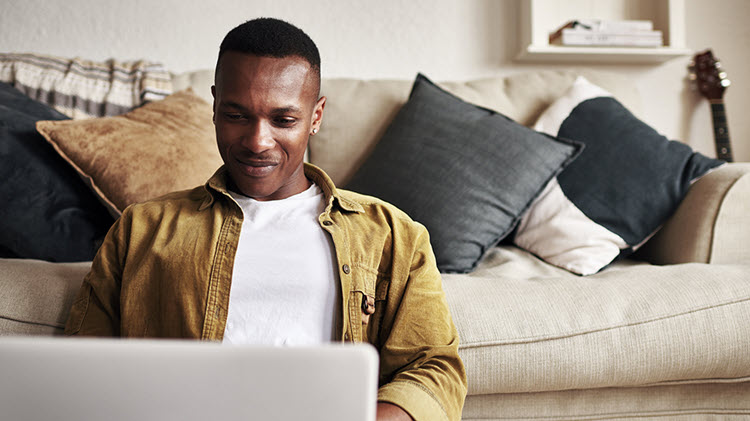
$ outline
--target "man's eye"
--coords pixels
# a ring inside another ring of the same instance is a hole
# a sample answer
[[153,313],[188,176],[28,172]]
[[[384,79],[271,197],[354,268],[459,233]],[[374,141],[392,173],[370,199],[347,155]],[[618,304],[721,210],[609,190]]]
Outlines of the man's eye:
[[296,119],[288,117],[280,117],[275,119],[274,120],[275,124],[280,127],[289,127],[295,124],[296,123]]
[[225,113],[224,116],[226,119],[235,121],[243,119],[245,117],[241,114],[235,113]]

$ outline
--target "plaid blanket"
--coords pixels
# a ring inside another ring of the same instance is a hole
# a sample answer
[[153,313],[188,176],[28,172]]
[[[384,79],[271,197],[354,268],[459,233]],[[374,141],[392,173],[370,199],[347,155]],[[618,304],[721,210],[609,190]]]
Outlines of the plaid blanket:
[[160,64],[141,60],[137,61],[120,62],[113,59],[102,62],[96,62],[77,58],[69,59],[36,54],[14,54],[0,54],[0,81],[8,83],[38,101],[46,104],[74,119],[82,119],[123,114],[147,102],[163,99],[172,92],[171,76]]

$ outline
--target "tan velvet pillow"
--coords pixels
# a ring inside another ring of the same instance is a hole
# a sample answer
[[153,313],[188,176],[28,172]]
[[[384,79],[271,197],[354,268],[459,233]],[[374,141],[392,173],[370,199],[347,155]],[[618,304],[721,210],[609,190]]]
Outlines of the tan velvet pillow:
[[163,100],[150,103],[120,116],[84,120],[50,121],[37,121],[37,130],[47,139],[63,158],[73,166],[108,208],[113,215],[117,216],[130,204],[147,200],[174,191],[192,188],[205,182],[222,163],[216,144],[211,106],[189,89],[171,95]]

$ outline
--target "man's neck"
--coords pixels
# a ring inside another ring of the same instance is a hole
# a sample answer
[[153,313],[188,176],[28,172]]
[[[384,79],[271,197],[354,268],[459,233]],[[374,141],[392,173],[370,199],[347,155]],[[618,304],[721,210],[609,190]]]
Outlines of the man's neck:
[[240,195],[256,200],[260,201],[277,200],[282,200],[286,198],[290,197],[305,191],[311,187],[314,183],[313,181],[306,177],[305,176],[304,183],[301,188],[297,189],[294,193],[286,195],[284,197],[276,199],[259,198],[254,196],[249,195],[242,191],[236,183],[232,180],[231,176],[227,176],[227,190],[229,190]]

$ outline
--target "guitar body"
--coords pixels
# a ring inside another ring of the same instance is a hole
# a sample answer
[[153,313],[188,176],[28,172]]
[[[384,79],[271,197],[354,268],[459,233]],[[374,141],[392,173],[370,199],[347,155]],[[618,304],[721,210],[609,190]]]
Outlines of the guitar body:
[[726,88],[730,85],[730,81],[726,77],[726,73],[721,69],[721,65],[713,55],[710,49],[696,55],[693,60],[693,64],[690,66],[693,73],[691,78],[695,80],[699,91],[710,102],[717,158],[728,162],[732,162],[733,158],[723,97]]

